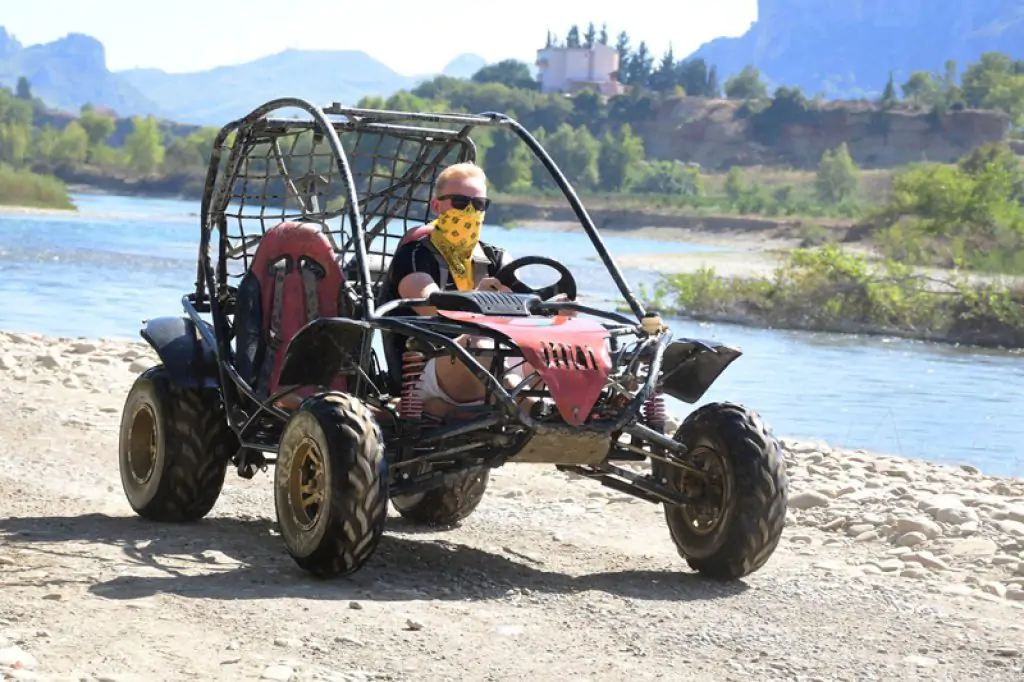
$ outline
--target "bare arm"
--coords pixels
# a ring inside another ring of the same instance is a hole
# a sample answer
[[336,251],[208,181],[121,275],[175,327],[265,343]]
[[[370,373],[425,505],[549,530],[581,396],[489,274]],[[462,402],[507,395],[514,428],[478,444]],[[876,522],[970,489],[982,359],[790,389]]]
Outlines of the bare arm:
[[[403,278],[399,283],[398,289],[400,297],[410,299],[419,299],[426,298],[432,293],[441,289],[429,274],[422,272],[413,272]],[[436,314],[436,308],[429,306],[413,307],[417,314],[427,316],[432,316]]]

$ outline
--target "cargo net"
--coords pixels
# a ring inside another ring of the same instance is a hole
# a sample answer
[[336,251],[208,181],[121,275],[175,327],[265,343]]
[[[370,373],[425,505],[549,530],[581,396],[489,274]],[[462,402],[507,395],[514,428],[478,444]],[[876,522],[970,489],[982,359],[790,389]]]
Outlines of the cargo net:
[[[227,249],[225,258],[219,264],[229,286],[236,286],[251,264],[262,235],[281,221],[302,221],[318,223],[332,245],[349,282],[357,275],[346,184],[326,137],[315,130],[282,124],[239,134],[244,153],[234,172],[227,166],[230,149],[223,150],[221,174],[230,185],[218,203],[224,208],[211,214],[215,222],[222,216]],[[340,123],[336,127],[352,173],[364,231],[370,270],[375,292],[405,231],[430,221],[429,203],[437,175],[449,164],[474,158],[472,142],[455,136],[454,131],[436,131]]]

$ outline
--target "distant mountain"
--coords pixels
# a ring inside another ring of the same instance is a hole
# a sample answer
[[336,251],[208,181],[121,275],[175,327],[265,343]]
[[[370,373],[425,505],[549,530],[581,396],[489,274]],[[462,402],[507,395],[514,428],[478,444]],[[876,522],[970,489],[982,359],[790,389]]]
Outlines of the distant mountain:
[[[250,112],[255,107],[275,97],[297,96],[323,106],[337,101],[352,105],[365,96],[387,96],[431,78],[436,74],[405,76],[359,50],[320,51],[291,49],[239,65],[218,67],[204,71],[180,74],[150,68],[111,72],[106,66],[104,46],[97,39],[76,32],[53,42],[25,47],[0,26],[0,85],[13,89],[21,76],[28,78],[34,94],[54,108],[77,112],[85,102],[113,109],[121,116],[150,113],[182,123],[219,126]],[[487,63],[474,54],[461,54],[444,67],[443,74],[466,79]]]
[[400,89],[411,87],[421,79],[400,74],[361,51],[316,51],[289,49],[282,52],[239,65],[218,67],[210,70],[183,74],[169,73],[156,69],[139,69],[118,72],[118,76],[167,109],[170,117],[178,121],[208,125],[221,125],[246,114],[257,106],[275,97],[296,96],[322,106],[337,101],[350,105],[367,95],[389,95]]
[[956,60],[961,71],[987,51],[1001,51],[1024,59],[1024,0],[758,0],[758,19],[742,37],[716,39],[702,45],[692,55],[715,65],[722,80],[753,63],[773,85],[800,86],[808,96],[823,92],[830,98],[877,96],[883,89],[891,70],[898,83],[915,70],[941,71],[946,60]]
[[106,66],[104,45],[93,38],[82,34],[72,33],[54,42],[24,47],[0,25],[0,85],[12,89],[22,75],[29,80],[33,93],[54,108],[77,112],[86,101],[98,106],[108,107],[123,115],[154,113],[160,115],[162,111],[159,105],[146,97],[128,83],[110,72]]
[[459,55],[449,62],[444,68],[441,73],[446,76],[467,79],[482,68],[487,65],[487,61],[478,55],[474,54],[465,53]]

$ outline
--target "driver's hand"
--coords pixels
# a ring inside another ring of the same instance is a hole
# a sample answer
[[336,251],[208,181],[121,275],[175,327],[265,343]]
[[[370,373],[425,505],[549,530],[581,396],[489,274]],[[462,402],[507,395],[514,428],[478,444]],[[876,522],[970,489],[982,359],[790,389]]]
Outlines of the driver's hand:
[[[569,302],[570,300],[566,294],[562,293],[552,298],[549,302]],[[568,317],[575,317],[578,315],[578,311],[574,310],[562,310],[558,312],[558,315]]]
[[477,287],[477,290],[482,291],[490,291],[511,293],[511,289],[503,284],[497,279],[493,277],[486,277],[482,279]]

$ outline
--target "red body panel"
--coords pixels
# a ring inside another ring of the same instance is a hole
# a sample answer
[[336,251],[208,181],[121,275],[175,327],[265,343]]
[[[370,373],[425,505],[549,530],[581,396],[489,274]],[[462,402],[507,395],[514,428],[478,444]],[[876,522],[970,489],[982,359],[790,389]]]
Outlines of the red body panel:
[[564,316],[546,317],[502,317],[455,311],[438,310],[439,315],[455,320],[474,323],[504,334],[521,349],[525,359],[533,366],[545,383],[566,423],[578,426],[585,421],[603,389],[611,370],[611,360],[606,343],[608,331],[595,321]]
[[[343,274],[330,244],[318,225],[290,222],[283,222],[267,230],[260,241],[252,262],[251,269],[260,285],[262,314],[265,337],[268,341],[274,298],[275,279],[271,266],[287,256],[291,261],[284,279],[280,328],[280,345],[273,357],[265,357],[264,362],[274,362],[269,389],[270,395],[278,390],[278,379],[288,343],[307,322],[306,294],[299,269],[300,257],[314,261],[324,270],[325,276],[317,281],[316,295],[320,317],[337,317]],[[346,391],[346,381],[340,376],[331,387]]]

